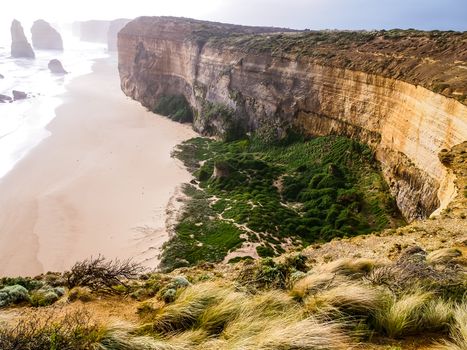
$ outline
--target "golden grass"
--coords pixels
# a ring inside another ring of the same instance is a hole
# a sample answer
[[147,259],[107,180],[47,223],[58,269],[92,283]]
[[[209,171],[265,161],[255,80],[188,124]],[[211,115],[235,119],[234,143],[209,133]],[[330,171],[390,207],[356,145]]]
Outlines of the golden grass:
[[426,258],[428,263],[433,265],[440,264],[444,264],[449,263],[449,262],[462,256],[462,252],[458,249],[454,248],[446,248],[442,249],[436,250],[428,254]]
[[453,315],[453,321],[450,328],[450,334],[451,340],[438,345],[435,349],[442,350],[463,350],[467,349],[467,302],[464,303],[454,308]]
[[291,295],[295,298],[299,300],[303,299],[307,295],[312,292],[330,286],[338,278],[335,273],[327,272],[321,273],[315,273],[308,275],[301,279],[296,282],[293,286],[291,290]]
[[445,301],[441,299],[433,299],[426,304],[423,309],[423,313],[421,323],[421,327],[426,330],[435,331],[447,329],[452,322],[454,315],[453,305],[451,302]]
[[[279,291],[267,291],[252,295],[236,291],[234,287],[213,282],[207,282],[191,286],[181,292],[179,296],[173,304],[169,304],[162,308],[152,321],[151,328],[155,334],[165,335],[167,344],[174,346],[183,346],[192,349],[342,349],[347,345],[347,338],[342,332],[338,322],[321,322],[313,318],[307,318],[303,312],[303,308],[286,293]],[[140,341],[148,341],[145,337]]]
[[201,316],[209,306],[217,302],[225,294],[225,290],[217,284],[211,282],[191,286],[183,290],[175,302],[164,307],[155,316],[151,323],[152,330],[156,332],[166,333],[183,331],[189,329],[196,324]]
[[306,298],[304,303],[306,310],[310,313],[319,313],[326,312],[326,310],[338,310],[352,316],[363,315],[371,315],[373,314],[383,307],[383,303],[385,295],[382,291],[374,287],[371,287],[355,283],[345,283],[327,290],[324,290]]
[[310,349],[308,350],[325,349],[329,350],[338,349],[349,349],[349,339],[344,334],[339,323],[333,322],[326,322],[318,321],[313,318],[309,318],[290,324],[277,323],[265,328],[256,338],[257,343],[255,349],[269,350],[284,349],[294,349],[300,350]]
[[315,273],[329,273],[352,277],[359,277],[372,271],[376,267],[380,266],[381,263],[373,259],[358,258],[358,259],[343,258],[334,261],[314,268],[313,271]]
[[429,302],[432,297],[432,294],[421,291],[417,291],[412,293],[403,295],[400,297],[394,297],[388,299],[385,306],[375,312],[375,318],[376,328],[393,338],[402,336],[414,332],[419,329],[422,318],[424,306]]

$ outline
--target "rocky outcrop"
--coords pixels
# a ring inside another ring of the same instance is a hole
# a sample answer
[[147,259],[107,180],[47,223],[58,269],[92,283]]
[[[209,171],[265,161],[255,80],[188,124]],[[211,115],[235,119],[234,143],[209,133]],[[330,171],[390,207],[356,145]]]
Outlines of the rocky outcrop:
[[119,19],[111,21],[108,29],[107,38],[108,50],[112,52],[117,51],[117,45],[118,33],[127,23],[131,21],[130,19]]
[[61,75],[63,74],[67,74],[67,72],[64,68],[61,62],[57,59],[53,59],[49,61],[48,66],[49,69],[52,73]]
[[32,44],[35,49],[54,50],[63,50],[63,41],[61,36],[59,32],[55,29],[47,22],[41,19],[34,22],[31,29],[32,37]]
[[0,94],[0,103],[2,103],[11,102],[12,100],[12,98],[11,97],[6,95]]
[[12,40],[11,49],[11,56],[15,58],[35,58],[35,54],[24,33],[23,27],[22,27],[20,22],[14,19],[11,26],[11,36]]
[[[121,84],[124,92],[153,111],[161,96],[183,95],[194,109],[193,127],[201,133],[223,135],[232,130],[269,132],[279,137],[291,128],[309,135],[339,134],[354,138],[372,146],[400,209],[408,220],[426,217],[439,207],[447,205],[451,196],[453,179],[438,158],[439,152],[467,140],[467,66],[466,33],[397,31],[371,32],[328,32],[274,33],[274,29],[243,27],[183,19],[142,17],[130,22],[120,31],[118,44]],[[223,106],[229,113],[213,116],[208,113],[214,105]]]
[[25,99],[28,97],[26,93],[22,91],[14,90],[12,91],[13,97],[13,98],[15,101]]

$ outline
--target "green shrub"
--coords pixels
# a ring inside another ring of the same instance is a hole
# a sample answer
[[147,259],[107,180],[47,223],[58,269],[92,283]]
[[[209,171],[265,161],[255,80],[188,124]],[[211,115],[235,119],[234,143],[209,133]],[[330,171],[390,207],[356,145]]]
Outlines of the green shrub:
[[168,117],[175,121],[183,123],[192,122],[193,120],[193,113],[191,108],[186,98],[182,95],[174,95],[170,96],[161,96],[155,108],[154,107],[154,112]]
[[10,285],[0,289],[0,307],[9,306],[9,305],[19,303],[25,301],[29,301],[30,299],[28,292],[26,288],[20,285]]
[[9,277],[5,277],[0,279],[0,288],[7,286],[19,285],[24,287],[25,288],[29,291],[41,288],[44,284],[44,282],[40,280],[35,279],[28,277],[17,277],[13,278]]
[[[403,224],[399,213],[387,205],[392,199],[371,150],[366,146],[344,137],[327,136],[304,141],[284,144],[266,144],[256,134],[249,139],[229,142],[216,141],[198,138],[187,141],[178,147],[174,154],[186,164],[199,180],[199,189],[185,188],[185,192],[190,198],[184,207],[180,222],[175,228],[177,234],[165,247],[162,260],[163,266],[177,267],[176,259],[184,259],[190,266],[200,261],[220,261],[231,251],[242,245],[243,239],[256,244],[258,256],[267,257],[283,252],[283,245],[291,240],[297,245],[377,231],[385,228],[392,223]],[[220,106],[207,105],[207,121],[226,110]]]

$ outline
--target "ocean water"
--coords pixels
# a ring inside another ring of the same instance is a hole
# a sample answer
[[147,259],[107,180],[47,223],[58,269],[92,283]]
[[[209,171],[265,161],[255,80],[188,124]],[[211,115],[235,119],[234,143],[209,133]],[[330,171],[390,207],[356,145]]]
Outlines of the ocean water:
[[[10,103],[0,103],[0,178],[9,172],[19,160],[26,156],[29,151],[51,134],[45,127],[55,118],[55,110],[63,101],[62,95],[66,90],[66,86],[72,79],[91,72],[94,60],[108,56],[106,44],[82,42],[68,33],[61,31],[64,44],[64,51],[35,50],[36,60],[22,59],[15,59],[10,56],[10,38],[0,35],[0,72],[5,78],[0,80],[0,94],[12,96],[12,90],[21,90],[32,96],[25,100],[21,100]],[[47,66],[49,61],[54,58],[60,60],[69,74],[62,76],[52,75]],[[28,37],[26,26],[25,31]]]

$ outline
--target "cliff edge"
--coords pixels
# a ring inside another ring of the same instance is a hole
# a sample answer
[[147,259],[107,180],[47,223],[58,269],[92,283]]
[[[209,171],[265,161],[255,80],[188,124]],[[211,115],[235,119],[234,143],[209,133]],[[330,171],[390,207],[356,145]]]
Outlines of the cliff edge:
[[168,17],[141,17],[130,22],[120,31],[118,41],[119,69],[123,91],[153,111],[163,96],[183,96],[193,109],[193,127],[201,133],[226,137],[230,132],[261,131],[279,139],[290,130],[299,131],[309,136],[334,134],[347,136],[369,144],[375,151],[385,177],[402,212],[408,220],[423,218],[446,207],[455,195],[454,173],[437,158],[441,150],[448,149],[467,140],[467,33],[406,31],[399,30],[366,32],[331,31],[314,31],[298,32],[275,28],[248,27]]

